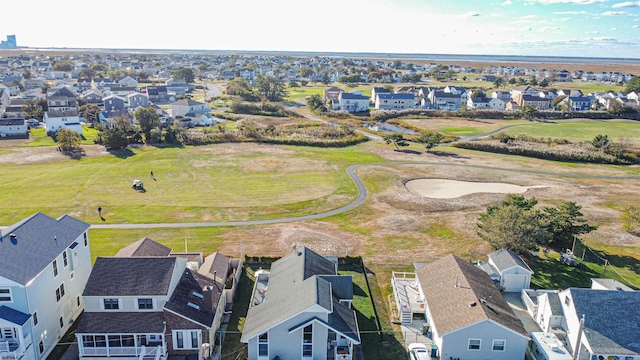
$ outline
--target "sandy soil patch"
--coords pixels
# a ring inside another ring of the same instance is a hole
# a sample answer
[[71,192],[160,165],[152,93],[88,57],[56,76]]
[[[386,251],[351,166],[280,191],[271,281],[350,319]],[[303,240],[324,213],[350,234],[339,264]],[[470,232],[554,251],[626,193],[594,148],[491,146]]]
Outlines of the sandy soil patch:
[[[63,161],[70,158],[57,150],[56,147],[50,146],[45,146],[43,147],[17,148],[10,149],[5,152],[0,153],[0,164],[21,164],[56,161]],[[82,148],[84,152],[83,157],[96,157],[106,155],[110,155],[103,146],[95,145],[84,145]]]
[[540,186],[521,186],[512,184],[492,182],[475,182],[441,179],[418,179],[409,181],[404,185],[413,193],[424,197],[440,199],[450,199],[477,193],[523,194],[528,190],[532,188],[540,188]]

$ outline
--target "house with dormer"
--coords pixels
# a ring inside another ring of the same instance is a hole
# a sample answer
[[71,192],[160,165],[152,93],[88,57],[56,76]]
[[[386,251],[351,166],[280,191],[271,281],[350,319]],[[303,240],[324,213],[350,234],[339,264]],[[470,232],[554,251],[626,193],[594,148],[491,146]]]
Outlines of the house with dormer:
[[41,213],[37,213],[0,231],[0,329],[0,358],[5,359],[37,360],[46,359],[61,338],[68,330],[83,310],[83,303],[81,296],[91,270],[91,259],[88,233],[89,225],[68,215],[56,219]]
[[239,277],[240,263],[218,253],[211,254],[202,263],[201,254],[189,253],[175,253],[165,246],[145,237],[120,250],[115,257],[99,257],[96,261],[83,294],[85,311],[76,332],[80,359],[90,359],[115,357],[126,360],[151,359],[165,360],[172,358],[205,359],[213,355],[217,334],[226,308],[232,301]]
[[355,312],[351,309],[350,304],[353,299],[353,284],[350,276],[338,275],[337,258],[324,257],[303,246],[273,263],[269,272],[263,271],[258,274],[242,335],[241,341],[247,344],[249,360],[270,360],[276,357],[283,359],[354,359],[354,351],[361,341]]

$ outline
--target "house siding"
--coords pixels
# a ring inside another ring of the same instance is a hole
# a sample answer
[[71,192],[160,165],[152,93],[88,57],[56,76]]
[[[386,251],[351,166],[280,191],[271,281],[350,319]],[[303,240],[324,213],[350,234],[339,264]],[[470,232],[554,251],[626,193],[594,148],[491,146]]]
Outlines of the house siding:
[[[488,320],[485,320],[469,326],[443,335],[439,345],[440,351],[440,358],[447,359],[450,357],[468,360],[481,360],[485,359],[500,360],[511,360],[524,359],[528,339]],[[505,351],[492,351],[493,340],[506,340]],[[481,340],[480,350],[468,350],[469,339],[477,339]]]
[[[165,337],[167,340],[167,350],[169,355],[180,355],[199,354],[201,344],[206,343],[213,344],[213,337],[215,333],[208,328],[169,311],[165,310],[163,316],[167,326],[166,327]],[[200,343],[197,349],[173,349],[173,330],[200,330],[201,332],[199,339]]]

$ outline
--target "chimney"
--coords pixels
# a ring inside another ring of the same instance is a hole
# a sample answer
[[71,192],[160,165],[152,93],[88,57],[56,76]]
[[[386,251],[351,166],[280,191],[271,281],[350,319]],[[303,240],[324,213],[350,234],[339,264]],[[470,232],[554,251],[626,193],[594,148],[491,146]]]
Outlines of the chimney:
[[208,311],[213,311],[215,305],[213,300],[214,292],[214,288],[211,286],[207,286],[203,289],[204,303],[204,308]]

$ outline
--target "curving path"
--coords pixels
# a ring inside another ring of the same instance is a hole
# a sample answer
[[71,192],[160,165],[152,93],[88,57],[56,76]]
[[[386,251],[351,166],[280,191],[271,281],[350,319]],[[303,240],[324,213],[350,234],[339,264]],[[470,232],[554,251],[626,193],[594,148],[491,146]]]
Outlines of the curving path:
[[261,220],[239,221],[203,222],[169,223],[131,224],[97,224],[91,225],[90,229],[124,229],[147,228],[176,228],[199,227],[242,226],[275,224],[302,221],[315,220],[343,213],[362,205],[366,200],[368,196],[368,192],[366,187],[363,182],[356,173],[356,169],[366,166],[387,166],[410,165],[421,165],[455,167],[461,167],[523,173],[563,177],[593,179],[602,179],[621,180],[640,181],[640,177],[627,176],[577,174],[556,173],[552,172],[501,168],[483,165],[463,164],[432,162],[379,162],[375,163],[356,164],[348,167],[346,171],[356,185],[358,194],[355,200],[349,204],[336,209],[316,214],[293,217],[288,217],[276,219]]

